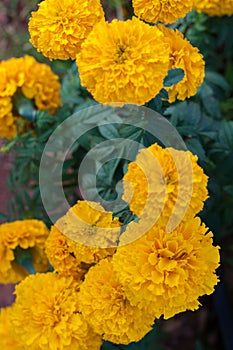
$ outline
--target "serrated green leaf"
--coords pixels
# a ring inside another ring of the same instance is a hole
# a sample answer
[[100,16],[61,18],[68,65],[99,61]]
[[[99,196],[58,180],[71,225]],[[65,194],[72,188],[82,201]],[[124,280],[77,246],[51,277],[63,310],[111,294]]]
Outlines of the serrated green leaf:
[[108,125],[104,125],[98,126],[99,131],[102,136],[106,139],[111,140],[115,138],[119,138],[119,134],[117,125],[111,124],[106,124]]
[[198,156],[198,158],[202,161],[206,160],[206,156],[205,151],[202,145],[198,139],[196,138],[193,138],[185,140],[186,145],[189,150],[194,154]]

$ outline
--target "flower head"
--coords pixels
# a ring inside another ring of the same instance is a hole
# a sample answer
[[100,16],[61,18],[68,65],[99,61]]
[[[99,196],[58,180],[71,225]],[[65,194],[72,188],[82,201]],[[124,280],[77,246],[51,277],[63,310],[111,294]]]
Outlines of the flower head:
[[207,178],[202,169],[197,163],[198,158],[189,151],[183,151],[170,148],[163,148],[156,144],[154,144],[148,148],[141,150],[136,159],[136,161],[129,164],[127,172],[123,179],[124,183],[124,192],[123,199],[129,203],[131,209],[137,216],[154,220],[154,224],[158,219],[158,223],[165,226],[168,222],[173,228],[183,220],[187,218],[192,217],[202,210],[204,203],[208,196],[207,187]]
[[134,17],[132,20],[124,21],[113,20],[111,23],[102,22],[98,23],[83,44],[80,54],[76,56],[79,70],[81,82],[93,95],[98,102],[106,104],[119,103],[129,103],[142,105],[158,94],[162,87],[164,78],[167,74],[169,62],[169,46],[164,41],[163,34],[155,27],[146,24]]
[[139,18],[144,20],[148,22],[152,22],[155,23],[159,21],[166,23],[172,23],[185,16],[188,12],[192,10],[193,0],[185,0],[187,1],[179,0],[133,0],[133,5],[135,13]]
[[9,97],[0,97],[0,137],[9,139],[15,136],[16,134],[16,128],[15,119],[13,116],[12,111],[12,107],[11,98]]
[[32,16],[29,22],[29,30],[31,37],[31,42],[37,49],[37,50],[50,59],[57,59],[66,60],[70,58],[74,60],[76,55],[80,50],[81,45],[91,31],[95,24],[104,18],[104,14],[99,0],[58,0],[44,0],[39,5],[38,11],[32,12]]
[[127,245],[119,247],[113,258],[113,267],[120,281],[124,287],[128,298],[133,305],[145,307],[146,304],[158,319],[163,314],[165,318],[169,318],[188,309],[193,310],[197,309],[200,305],[198,298],[205,294],[210,294],[214,291],[214,287],[218,281],[215,271],[219,264],[219,247],[214,247],[212,239],[213,234],[211,232],[207,233],[208,229],[204,224],[200,224],[200,218],[188,219],[185,223],[180,224],[176,229],[168,234],[163,227],[156,225],[152,227],[149,231],[146,231],[143,222],[135,223],[130,223],[122,237],[122,243],[131,241],[128,239],[133,236],[135,231],[140,231],[145,233],[136,241]]
[[233,4],[232,0],[223,0],[225,1],[217,0],[210,0],[212,1],[204,0],[194,0],[194,4],[193,7],[196,11],[200,12],[204,12],[208,14],[210,16],[222,16],[226,15],[231,16],[233,15]]
[[40,274],[32,275],[28,277],[16,287],[16,301],[13,307],[11,315],[11,320],[16,340],[22,345],[33,350],[63,350],[67,349],[87,350],[91,349],[95,350],[99,350],[101,345],[101,337],[96,335],[84,319],[79,310],[77,295],[80,286],[71,278],[60,277],[54,273],[48,273],[46,274]]
[[54,267],[59,273],[66,274],[71,274],[76,278],[81,278],[86,272],[91,265],[98,263],[101,259],[114,254],[117,241],[120,235],[121,225],[118,218],[112,218],[112,212],[106,212],[100,204],[93,202],[83,201],[79,201],[61,218],[60,218],[52,228],[48,239],[46,243],[46,250],[48,258]]
[[18,282],[27,276],[28,274],[27,270],[19,263],[20,258],[26,254],[30,255],[33,264],[36,271],[42,272],[47,270],[49,267],[48,260],[45,254],[45,242],[48,236],[49,231],[44,223],[40,221],[31,219],[29,220],[17,221],[0,225],[0,283],[14,283]]
[[[58,81],[58,76],[54,74],[48,65],[37,62],[33,57],[26,56],[21,58],[14,58],[0,62],[0,72],[3,72],[3,78],[0,83],[0,136],[9,139],[16,136],[18,121],[22,122],[22,118],[20,118],[20,110],[13,114],[15,98],[17,92],[28,99],[32,99],[34,103],[35,109],[42,110],[46,110],[53,114],[56,112],[57,108],[61,105],[60,94],[60,85]],[[27,125],[26,119],[23,125]]]
[[197,89],[203,82],[205,73],[204,69],[205,67],[205,63],[202,56],[197,48],[192,46],[190,42],[177,30],[173,30],[166,27],[160,24],[159,29],[165,34],[165,41],[169,44],[171,48],[170,55],[170,69],[175,68],[182,68],[184,71],[184,78],[176,84],[170,87],[166,88],[168,92],[169,96],[169,102],[173,102],[177,99],[181,100],[185,100],[185,99],[195,95],[197,91]]
[[116,275],[113,270],[111,262],[107,259],[104,259],[89,270],[85,277],[85,280],[81,286],[79,295],[80,307],[84,317],[88,320],[95,331],[100,334],[103,334],[103,339],[119,344],[128,344],[132,342],[138,341],[142,338],[149,332],[154,321],[153,316],[144,309],[140,309],[131,305],[125,294],[124,289],[118,280]]
[[20,350],[20,348],[18,345],[17,341],[13,338],[12,333],[11,325],[10,320],[10,313],[12,308],[11,307],[7,307],[7,308],[0,309],[0,344],[1,350]]

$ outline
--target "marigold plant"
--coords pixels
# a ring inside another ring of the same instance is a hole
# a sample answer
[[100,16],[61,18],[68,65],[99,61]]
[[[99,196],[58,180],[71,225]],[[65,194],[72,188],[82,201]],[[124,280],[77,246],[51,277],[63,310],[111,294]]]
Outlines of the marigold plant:
[[[4,350],[65,350],[156,349],[168,346],[167,339],[161,339],[164,331],[176,329],[183,346],[171,340],[179,348],[216,348],[226,343],[233,349],[233,337],[229,329],[230,311],[224,291],[224,283],[230,283],[223,276],[229,265],[233,222],[232,209],[233,136],[232,105],[233,82],[232,78],[233,60],[232,39],[233,19],[232,1],[168,0],[110,0],[42,0],[29,16],[24,3],[34,6],[34,1],[1,0],[0,26],[5,28],[0,45],[0,131],[3,171],[0,183],[0,197],[7,197],[6,208],[0,208],[0,308],[13,301],[11,308],[0,310],[0,346]],[[25,43],[14,26],[13,17],[17,17],[24,29],[22,18],[29,18],[30,43]],[[198,309],[203,302],[204,308],[196,313],[207,315],[197,336],[190,312]],[[9,59],[20,46],[22,51],[49,62],[49,66],[28,55]],[[2,288],[1,284],[15,283],[15,296],[5,296],[6,285]],[[184,322],[187,339],[180,337],[176,320],[182,327]],[[219,324],[224,332],[213,337],[213,323]],[[224,265],[219,267],[221,245]],[[7,181],[10,193],[5,193],[4,185]],[[207,297],[217,289],[213,299]],[[10,173],[6,181],[4,172]],[[177,315],[176,319],[165,321]]]

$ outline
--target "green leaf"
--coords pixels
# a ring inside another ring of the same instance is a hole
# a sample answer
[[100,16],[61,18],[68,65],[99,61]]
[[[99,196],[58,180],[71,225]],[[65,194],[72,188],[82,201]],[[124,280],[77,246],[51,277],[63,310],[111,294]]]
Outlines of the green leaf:
[[233,185],[226,185],[228,186],[224,186],[223,189],[226,193],[233,197]]
[[229,150],[233,150],[233,121],[225,121],[225,120],[221,122],[220,127],[219,136],[219,140],[222,144],[226,145],[229,149]]
[[118,129],[116,124],[106,124],[108,125],[104,125],[98,126],[98,130],[99,129],[101,135],[106,139],[111,140],[115,138],[119,138],[119,134]]
[[177,83],[183,79],[184,77],[184,70],[180,68],[174,68],[176,69],[171,69],[168,71],[168,75],[165,77],[164,81],[164,85],[165,87],[169,87]]
[[13,107],[17,114],[18,114],[31,122],[34,122],[36,118],[36,110],[33,103],[33,100],[24,97],[22,93],[16,93],[13,99]]
[[22,249],[22,248],[18,246],[14,251],[15,260],[17,264],[21,265],[23,267],[31,274],[35,274],[36,272],[33,265],[32,260],[32,256],[30,250],[31,249]]
[[202,145],[198,139],[196,138],[190,138],[192,139],[185,140],[187,147],[192,153],[198,156],[198,157],[201,161],[205,161],[206,160],[206,156],[205,151]]
[[226,80],[225,79],[222,75],[217,73],[217,72],[210,71],[206,71],[205,75],[205,79],[208,83],[212,83],[212,84],[217,86],[221,88],[222,90],[227,91],[228,91],[230,87]]
[[194,136],[198,136],[198,134],[196,130],[190,125],[182,125],[177,127],[177,131],[183,136],[187,136],[189,137]]

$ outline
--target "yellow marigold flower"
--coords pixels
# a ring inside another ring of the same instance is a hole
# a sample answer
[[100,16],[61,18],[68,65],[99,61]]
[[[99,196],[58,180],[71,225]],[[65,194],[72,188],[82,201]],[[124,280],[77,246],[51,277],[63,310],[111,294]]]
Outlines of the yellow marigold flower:
[[15,80],[13,79],[9,79],[9,74],[7,71],[6,67],[4,67],[1,63],[0,65],[0,74],[1,78],[0,85],[0,97],[4,97],[11,96],[16,92],[17,88],[17,84]]
[[57,59],[66,60],[70,58],[74,60],[76,55],[80,50],[81,45],[91,31],[95,24],[104,18],[104,14],[99,0],[58,0],[44,0],[39,4],[39,8],[37,12],[32,12],[32,16],[29,22],[29,30],[31,37],[31,42],[37,49],[37,50],[50,59]]
[[51,229],[50,234],[46,242],[46,253],[48,257],[51,264],[53,265],[54,269],[62,275],[71,275],[78,280],[82,279],[87,270],[86,269],[87,267],[85,262],[82,263],[79,259],[79,254],[77,259],[72,246],[72,241],[58,230],[56,226],[53,226]]
[[223,0],[225,1],[217,0],[210,0],[212,1],[204,0],[194,0],[194,4],[193,7],[196,11],[200,12],[204,12],[208,14],[210,16],[222,16],[226,15],[231,16],[233,15],[233,1],[231,0]]
[[[14,58],[0,62],[0,73],[3,72],[3,78],[0,83],[0,136],[9,139],[16,136],[17,129],[17,125],[20,115],[13,115],[13,108],[12,99],[16,92],[21,92],[24,97],[34,100],[35,109],[42,110],[46,110],[53,114],[61,104],[60,95],[60,84],[58,81],[58,76],[54,74],[48,65],[37,62],[33,57],[26,56],[21,58]],[[19,119],[22,123],[22,118]],[[26,125],[26,121],[23,123]]]
[[131,305],[125,294],[123,287],[119,282],[113,270],[111,262],[107,259],[104,259],[89,270],[85,277],[85,280],[80,288],[79,299],[81,311],[90,324],[97,333],[103,335],[103,339],[110,341],[117,344],[128,344],[131,342],[139,341],[141,339],[151,330],[151,326],[154,322],[154,317],[144,309],[140,309]]
[[40,274],[32,275],[28,277],[16,287],[16,300],[11,313],[11,319],[14,335],[17,341],[28,349],[37,350],[63,350],[67,349],[88,350],[99,350],[101,345],[101,337],[95,334],[83,317],[79,310],[77,294],[79,286],[71,277],[60,277],[54,273],[49,273],[45,274]]
[[123,199],[128,202],[132,211],[139,217],[152,218],[155,224],[158,218],[158,224],[165,225],[169,223],[173,228],[183,220],[194,216],[203,209],[204,201],[208,198],[207,183],[207,178],[202,169],[197,163],[198,158],[189,151],[183,151],[170,148],[163,148],[156,144],[154,144],[148,148],[141,150],[137,156],[136,161],[129,164],[127,172],[123,179],[124,185],[124,190]]
[[18,250],[23,249],[18,254],[22,253],[28,249],[32,257],[32,262],[34,262],[34,267],[37,271],[41,272],[45,271],[49,268],[48,261],[45,254],[45,242],[48,236],[49,232],[45,224],[41,221],[31,219],[29,220],[17,221],[0,225],[0,283],[17,283],[28,275],[28,273],[25,268],[18,264],[15,254],[17,254]]
[[17,342],[16,341],[13,337],[12,334],[10,319],[11,306],[6,308],[0,309],[0,346],[1,350],[18,350],[20,349]]
[[[117,245],[117,241],[120,235],[121,225],[118,218],[112,218],[112,212],[106,212],[102,206],[98,203],[84,200],[77,202],[66,214],[62,219],[57,222],[57,226],[65,235],[74,241],[90,247],[111,248]],[[84,252],[83,257],[87,256]]]
[[104,104],[125,103],[130,103],[138,105],[142,105],[154,97],[160,91],[163,86],[163,81],[168,72],[169,50],[169,45],[164,42],[164,36],[157,28],[143,22],[134,17],[132,20],[124,21],[114,20],[110,23],[102,22],[98,23],[83,44],[80,54],[77,57],[77,63],[79,70],[81,82],[93,95],[97,101]]
[[202,56],[197,48],[192,46],[190,42],[177,30],[173,30],[166,27],[160,24],[159,29],[165,34],[165,41],[170,44],[171,49],[170,54],[170,69],[175,68],[183,68],[185,76],[181,81],[166,89],[169,95],[169,102],[173,102],[177,99],[184,100],[196,94],[197,89],[202,83],[204,79],[205,71],[205,63]]
[[70,274],[77,278],[81,278],[86,272],[91,265],[98,263],[101,259],[114,254],[117,241],[120,235],[121,225],[118,218],[112,218],[112,212],[106,212],[100,204],[94,202],[82,201],[78,201],[62,218],[58,220],[52,228],[46,243],[46,253],[51,263],[57,272],[64,274]]
[[0,97],[0,137],[5,138],[11,138],[15,136],[16,134],[16,130],[15,119],[11,111],[13,106],[12,105],[10,97]]
[[212,232],[206,233],[208,229],[205,225],[200,223],[200,219],[196,217],[181,224],[173,231],[168,234],[164,228],[156,225],[146,232],[143,222],[135,223],[130,223],[122,237],[122,243],[129,242],[129,238],[133,236],[135,231],[141,231],[141,238],[128,245],[120,246],[113,258],[113,266],[120,281],[126,290],[126,294],[131,303],[139,307],[147,305],[158,319],[162,314],[166,319],[171,317],[178,313],[188,309],[193,310],[197,309],[200,305],[198,298],[205,294],[210,294],[214,291],[214,287],[218,281],[215,271],[219,264],[219,247],[212,246]]
[[188,12],[192,10],[193,0],[185,0],[187,1],[179,0],[133,0],[133,5],[135,14],[141,19],[146,21],[155,23],[159,21],[166,23],[172,23],[176,21],[180,18],[185,17]]

